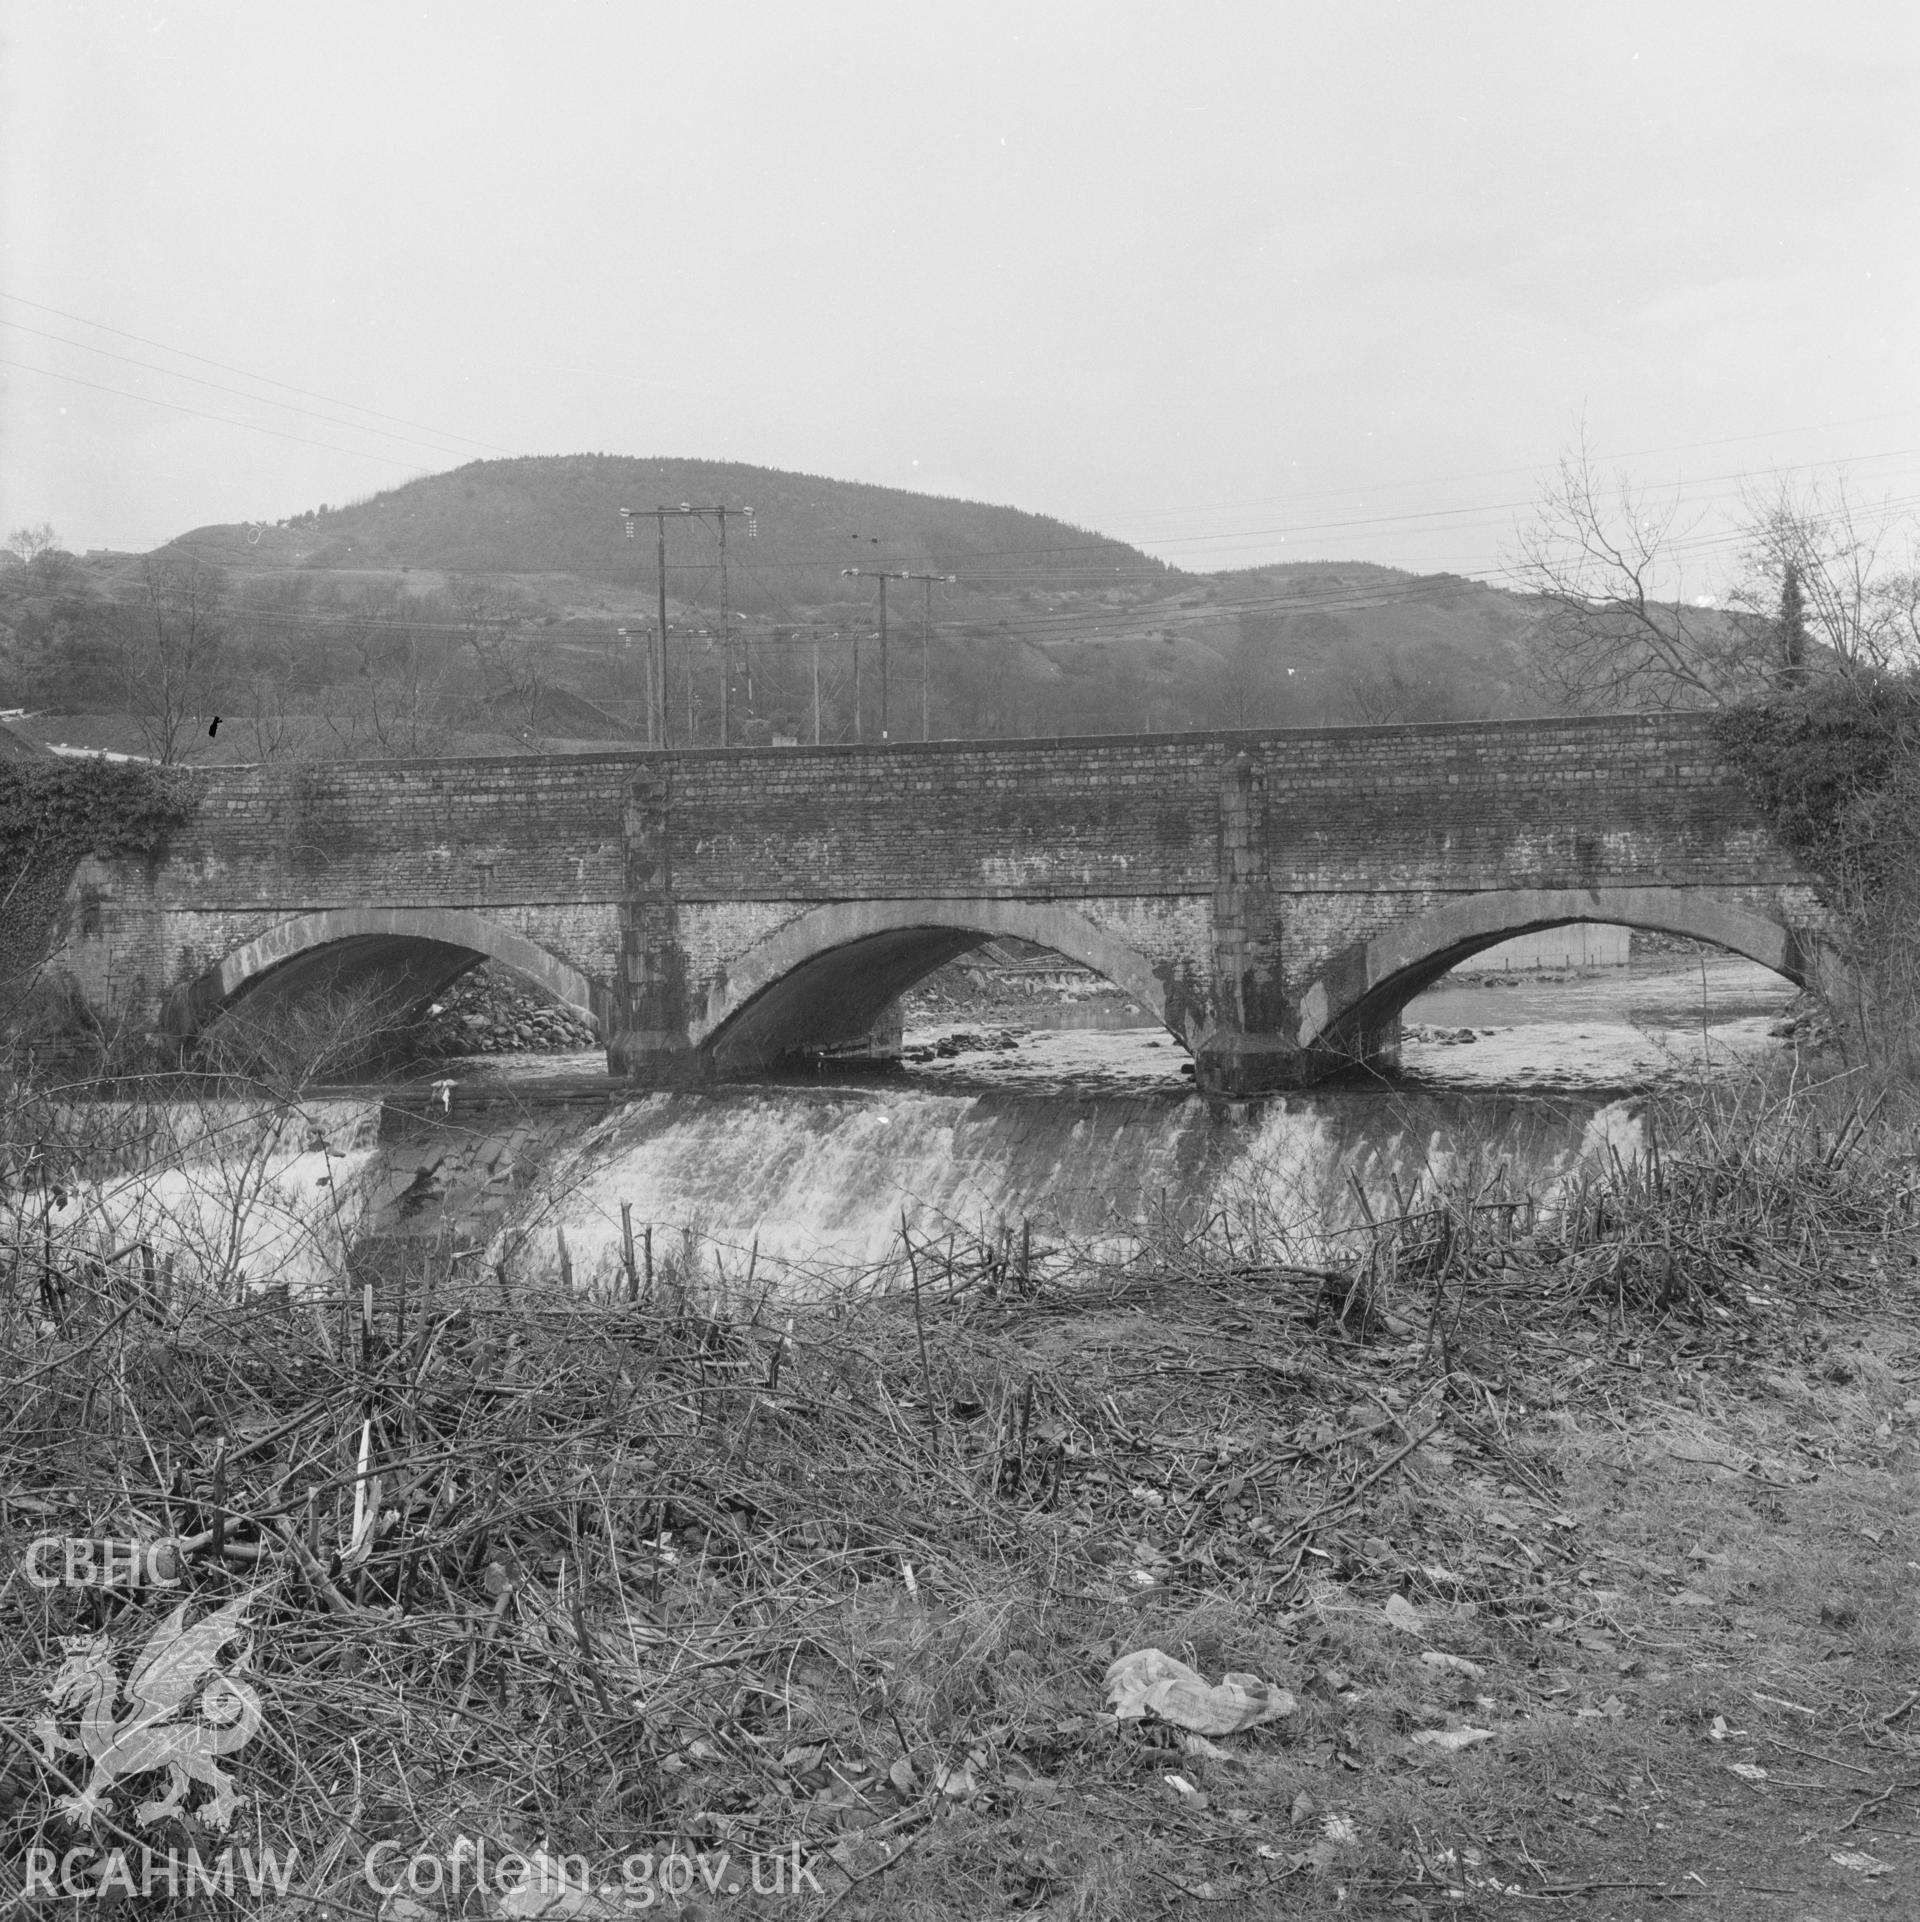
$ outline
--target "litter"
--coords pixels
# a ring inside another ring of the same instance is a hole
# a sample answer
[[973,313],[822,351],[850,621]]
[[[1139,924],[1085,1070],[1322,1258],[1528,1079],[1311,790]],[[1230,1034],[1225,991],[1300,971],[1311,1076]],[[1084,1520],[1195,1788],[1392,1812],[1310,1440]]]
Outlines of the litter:
[[1140,1720],[1150,1711],[1162,1720],[1204,1735],[1221,1735],[1249,1728],[1293,1713],[1298,1705],[1291,1694],[1250,1673],[1229,1671],[1219,1684],[1209,1684],[1202,1674],[1154,1647],[1125,1654],[1110,1666],[1104,1678],[1106,1698],[1117,1720]]
[[1425,1730],[1416,1732],[1411,1738],[1414,1744],[1435,1748],[1448,1753],[1457,1753],[1480,1742],[1492,1739],[1493,1731],[1479,1728],[1464,1728],[1448,1730]]

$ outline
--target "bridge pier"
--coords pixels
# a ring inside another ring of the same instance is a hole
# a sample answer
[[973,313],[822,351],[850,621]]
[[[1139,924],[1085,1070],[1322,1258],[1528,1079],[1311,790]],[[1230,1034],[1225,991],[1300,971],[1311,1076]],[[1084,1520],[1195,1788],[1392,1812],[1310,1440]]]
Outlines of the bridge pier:
[[1273,888],[1268,775],[1244,750],[1225,763],[1219,786],[1214,888],[1211,901],[1212,999],[1216,1024],[1194,1048],[1196,1085],[1204,1092],[1241,1096],[1303,1086],[1327,1073],[1329,1063],[1302,1049],[1288,1029],[1282,983],[1280,902]]
[[1350,1052],[1301,1045],[1287,1036],[1222,1032],[1207,1037],[1195,1051],[1196,1085],[1204,1092],[1241,1097],[1306,1088],[1342,1072],[1360,1068],[1388,1074],[1399,1067],[1402,1030],[1399,1015],[1387,1016],[1360,1038]]
[[629,783],[623,804],[621,849],[624,869],[617,984],[606,1042],[610,1074],[655,1086],[682,1086],[710,1078],[711,1067],[689,1040],[692,1003],[686,953],[678,935],[669,846],[670,787],[667,771],[644,768]]

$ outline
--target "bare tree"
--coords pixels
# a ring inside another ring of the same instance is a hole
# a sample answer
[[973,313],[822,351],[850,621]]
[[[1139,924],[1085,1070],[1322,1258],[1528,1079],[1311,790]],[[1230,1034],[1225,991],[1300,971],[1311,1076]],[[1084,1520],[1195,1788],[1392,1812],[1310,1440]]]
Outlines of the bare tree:
[[57,594],[69,587],[74,571],[74,560],[50,522],[14,528],[0,545],[0,575],[12,575],[17,586],[31,594]]
[[352,665],[348,678],[334,689],[328,707],[329,725],[349,753],[404,758],[444,752],[447,738],[447,663],[432,637],[420,630],[407,596],[392,586],[364,592],[333,627]]
[[1518,585],[1542,601],[1536,674],[1552,693],[1573,708],[1717,706],[1826,673],[1858,678],[1920,665],[1920,539],[1914,518],[1891,505],[1863,506],[1843,474],[1746,495],[1739,523],[1742,548],[1734,583],[1708,595],[1690,596],[1686,570],[1694,552],[1722,544],[1696,540],[1696,526],[1681,523],[1678,501],[1654,502],[1625,478],[1602,483],[1583,439],[1562,461],[1508,567]]
[[480,674],[482,706],[487,718],[497,720],[503,712],[512,717],[516,732],[526,741],[536,732],[549,682],[544,654],[526,628],[526,609],[519,597],[478,576],[451,575],[445,592],[463,641]]
[[[1746,505],[1746,579],[1733,595],[1735,603],[1756,618],[1778,607],[1779,667],[1790,673],[1799,666],[1855,678],[1920,666],[1920,542],[1913,517],[1888,503],[1869,505],[1859,500],[1843,474],[1795,486],[1783,481],[1768,496],[1749,495]],[[1787,618],[1789,582],[1799,606],[1807,646],[1804,664],[1792,660]]]
[[1409,681],[1398,658],[1390,656],[1382,663],[1349,671],[1339,686],[1339,712],[1341,720],[1357,725],[1384,725],[1408,722],[1442,722],[1463,719],[1463,705],[1456,691],[1431,675]]
[[43,521],[36,524],[18,527],[12,530],[0,546],[0,564],[30,566],[41,554],[61,550],[62,544],[56,531],[49,522]]
[[1744,607],[1723,607],[1719,595],[1688,602],[1686,568],[1694,526],[1682,523],[1679,500],[1655,501],[1626,478],[1601,480],[1584,437],[1564,456],[1507,568],[1519,586],[1543,603],[1536,659],[1536,674],[1551,694],[1574,710],[1589,711],[1628,706],[1671,708],[1719,705],[1765,689],[1775,660],[1773,622]]
[[267,659],[256,655],[251,674],[235,689],[243,715],[236,718],[236,731],[248,743],[253,759],[262,762],[299,759],[308,751],[312,736],[312,716],[308,699],[291,684],[290,675]]
[[226,581],[222,570],[196,558],[156,554],[141,562],[134,596],[116,609],[120,666],[128,709],[149,752],[163,764],[189,759],[218,705],[224,680],[228,619]]

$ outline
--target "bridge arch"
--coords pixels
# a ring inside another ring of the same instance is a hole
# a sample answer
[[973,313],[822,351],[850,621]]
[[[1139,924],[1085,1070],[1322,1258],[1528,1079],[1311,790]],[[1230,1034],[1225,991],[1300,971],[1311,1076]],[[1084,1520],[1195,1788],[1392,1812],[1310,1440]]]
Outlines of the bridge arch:
[[1101,974],[1186,1043],[1189,1038],[1169,1020],[1167,988],[1143,956],[1085,915],[1062,903],[986,898],[929,898],[836,902],[806,911],[762,939],[715,979],[690,1039],[721,1073],[751,1072],[798,1048],[850,1043],[871,1032],[893,1000],[940,966],[995,936],[1015,937],[1048,948]]
[[484,959],[498,960],[591,1020],[603,1034],[608,1026],[608,996],[586,974],[517,932],[470,910],[446,908],[342,908],[311,912],[285,920],[237,948],[171,995],[163,1026],[182,1039],[198,1033],[214,1016],[245,994],[272,985],[291,996],[319,983],[357,976],[400,981],[426,1000]]
[[1609,923],[1702,939],[1756,961],[1801,988],[1830,980],[1838,962],[1820,935],[1709,893],[1685,888],[1635,887],[1612,889],[1498,889],[1465,896],[1397,925],[1335,957],[1300,1000],[1299,1046],[1346,1053],[1359,1047],[1424,989],[1470,956],[1514,936],[1574,922]]

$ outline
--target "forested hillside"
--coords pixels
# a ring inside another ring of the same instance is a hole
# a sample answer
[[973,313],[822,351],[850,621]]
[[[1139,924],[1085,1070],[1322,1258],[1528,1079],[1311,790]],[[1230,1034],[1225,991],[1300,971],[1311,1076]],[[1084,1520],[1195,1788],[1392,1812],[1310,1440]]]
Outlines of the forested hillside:
[[[664,723],[646,699],[659,596],[654,518],[644,511],[626,539],[620,509],[668,507],[665,737],[672,744],[780,736],[828,740],[1090,733],[1459,718],[1541,710],[1528,667],[1536,604],[1458,576],[1419,577],[1368,563],[1301,563],[1212,575],[1186,573],[1103,536],[1018,510],[723,463],[581,456],[481,462],[283,523],[198,527],[148,555],[70,556],[50,547],[0,573],[0,707],[30,710],[19,726],[50,738],[173,759],[529,751],[644,741]],[[883,707],[878,573],[890,578]],[[678,508],[729,507],[724,576],[717,517]]]
[[[732,605],[769,615],[838,599],[842,567],[882,565],[902,571],[962,573],[982,592],[1124,580],[1130,587],[1172,572],[1130,546],[1040,515],[1008,508],[730,463],[583,455],[478,462],[270,528],[197,529],[176,543],[239,567],[396,568],[496,574],[569,574],[591,582],[626,585],[655,566],[655,507],[712,506],[754,510],[729,525]],[[717,569],[716,523],[689,517],[669,524],[669,568]],[[631,542],[623,538],[622,508],[647,511]]]

